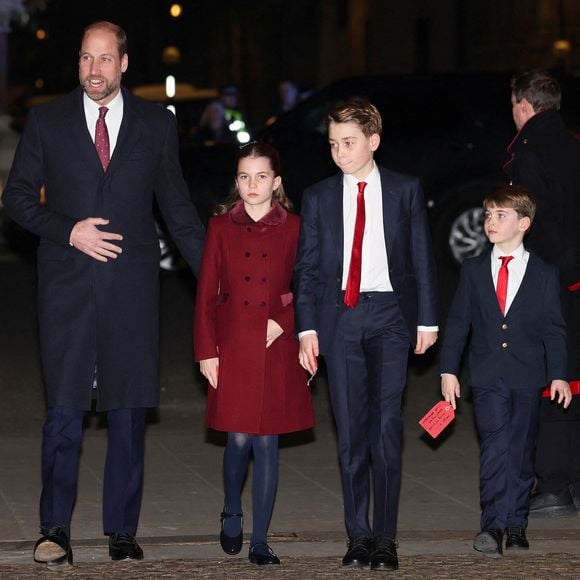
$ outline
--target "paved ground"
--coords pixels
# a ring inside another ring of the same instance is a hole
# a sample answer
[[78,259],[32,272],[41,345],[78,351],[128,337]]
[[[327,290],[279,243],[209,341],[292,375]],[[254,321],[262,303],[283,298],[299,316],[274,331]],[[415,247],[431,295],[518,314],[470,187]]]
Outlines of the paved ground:
[[[162,406],[150,419],[147,437],[145,488],[139,536],[147,559],[140,563],[109,563],[101,525],[102,468],[106,444],[106,431],[95,416],[88,421],[82,456],[78,498],[72,525],[75,565],[71,570],[48,571],[31,561],[32,545],[38,536],[37,509],[40,486],[40,430],[44,413],[35,335],[34,271],[31,266],[6,256],[0,263],[0,467],[0,578],[178,578],[369,578],[378,575],[367,570],[342,570],[340,560],[345,550],[340,487],[334,435],[325,382],[321,378],[314,388],[318,425],[313,432],[283,438],[280,456],[280,483],[271,528],[271,543],[284,564],[278,569],[260,569],[247,563],[247,542],[240,556],[226,557],[217,545],[218,519],[222,506],[221,463],[224,439],[203,429],[204,387],[190,360],[191,287],[176,275],[163,278],[162,338]],[[570,578],[580,576],[580,517],[561,520],[531,520],[529,534],[533,549],[526,555],[509,555],[499,561],[487,560],[473,551],[471,541],[478,528],[478,451],[469,398],[462,399],[456,422],[440,440],[433,441],[418,427],[417,421],[438,398],[438,381],[434,357],[411,363],[405,406],[406,426],[403,485],[399,518],[401,569],[392,576],[402,578]],[[250,473],[244,496],[246,532],[251,530]]]

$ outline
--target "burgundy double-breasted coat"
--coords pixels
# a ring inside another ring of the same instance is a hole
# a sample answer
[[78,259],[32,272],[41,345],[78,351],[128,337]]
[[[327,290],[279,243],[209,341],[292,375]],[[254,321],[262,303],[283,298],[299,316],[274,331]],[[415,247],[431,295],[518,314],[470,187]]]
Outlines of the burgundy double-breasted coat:
[[[279,434],[307,429],[313,426],[314,418],[310,393],[307,383],[307,375],[298,363],[298,342],[294,335],[294,311],[291,289],[292,272],[296,256],[299,231],[299,218],[275,203],[271,211],[258,222],[254,222],[244,210],[243,203],[239,202],[229,213],[210,219],[197,290],[194,327],[194,354],[197,361],[219,356],[218,389],[209,388],[206,411],[206,426],[219,431],[259,434]],[[267,319],[275,320],[285,332],[266,349]]]

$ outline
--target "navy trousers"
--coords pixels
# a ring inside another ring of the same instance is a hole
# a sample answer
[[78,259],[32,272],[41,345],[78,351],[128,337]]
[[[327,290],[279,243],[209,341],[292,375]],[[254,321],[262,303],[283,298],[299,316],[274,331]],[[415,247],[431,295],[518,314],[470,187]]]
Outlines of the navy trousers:
[[[332,406],[336,423],[340,465],[343,488],[346,530],[350,538],[361,536],[369,537],[382,535],[395,539],[401,478],[401,460],[403,431],[402,396],[405,385],[410,342],[407,329],[395,296],[392,292],[362,293],[358,305],[352,309],[344,307],[340,313],[333,345],[325,355]],[[373,486],[373,526],[369,525],[370,473],[371,467]]]
[[[144,466],[144,445],[146,408],[111,410],[107,412],[108,430],[108,445],[104,477],[103,506],[103,525],[105,534],[122,532],[136,535],[141,503]],[[43,429],[42,460],[42,491],[40,503],[40,519],[42,527],[63,526],[70,538],[70,524],[76,496],[80,453],[83,433],[83,423],[85,411],[62,406],[49,407],[46,422]]]
[[492,388],[473,388],[473,404],[476,423],[480,438],[480,477],[481,529],[494,528],[503,530],[508,526],[527,526],[529,509],[530,494],[534,476],[534,454],[537,432],[541,389],[511,389],[500,379]]

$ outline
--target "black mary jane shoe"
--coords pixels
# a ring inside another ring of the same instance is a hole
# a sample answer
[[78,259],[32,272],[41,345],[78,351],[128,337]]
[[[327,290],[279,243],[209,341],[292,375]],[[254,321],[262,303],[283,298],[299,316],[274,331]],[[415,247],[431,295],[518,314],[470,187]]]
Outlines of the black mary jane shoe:
[[[220,521],[221,523],[220,540],[220,544],[224,552],[229,555],[235,555],[240,552],[243,544],[243,513],[231,514],[226,512],[222,512]],[[240,517],[240,532],[237,536],[233,537],[226,535],[224,531],[224,520],[233,517]]]
[[248,559],[252,563],[260,566],[275,565],[280,565],[280,560],[267,543],[260,542],[250,546]]
[[49,566],[73,565],[73,555],[69,539],[64,529],[60,525],[48,528],[41,528],[42,537],[35,544],[33,557],[35,562],[45,564]]
[[111,560],[115,561],[126,560],[143,560],[143,551],[135,539],[133,535],[126,533],[112,533],[109,537],[109,553]]

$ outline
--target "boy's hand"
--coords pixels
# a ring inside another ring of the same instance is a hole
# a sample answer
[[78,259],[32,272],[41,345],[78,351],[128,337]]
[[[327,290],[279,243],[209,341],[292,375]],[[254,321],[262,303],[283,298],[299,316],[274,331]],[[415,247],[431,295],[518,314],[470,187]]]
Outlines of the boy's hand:
[[569,384],[565,380],[552,380],[550,387],[550,400],[554,400],[557,392],[558,394],[557,404],[562,404],[564,409],[570,405],[572,398],[572,396]]
[[436,331],[417,331],[417,337],[416,346],[414,350],[414,354],[423,354],[436,342],[438,334]]
[[299,361],[302,367],[312,375],[316,374],[317,368],[317,358],[319,354],[319,346],[317,334],[307,334],[300,339]]
[[449,373],[442,373],[441,378],[441,391],[445,401],[449,402],[454,410],[456,409],[456,398],[460,398],[460,384],[458,380],[457,376]]
[[200,361],[200,370],[203,375],[207,378],[211,386],[216,390],[218,386],[219,360],[218,356],[213,358],[205,359]]

